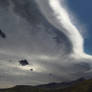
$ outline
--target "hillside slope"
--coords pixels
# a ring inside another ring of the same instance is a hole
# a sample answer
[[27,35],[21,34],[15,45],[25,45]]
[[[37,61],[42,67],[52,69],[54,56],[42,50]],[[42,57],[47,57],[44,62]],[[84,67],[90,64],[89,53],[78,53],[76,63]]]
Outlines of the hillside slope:
[[79,82],[79,81],[69,87],[62,89],[63,88],[55,89],[48,89],[35,87],[29,86],[17,86],[12,88],[6,89],[1,89],[0,92],[92,92],[92,79],[88,80],[85,80],[81,82]]
[[[71,86],[66,88],[68,88],[60,89],[57,91],[56,92],[92,92],[92,80],[86,80],[82,82],[77,82],[77,83],[75,83],[74,85]],[[55,92],[55,91],[54,92]]]

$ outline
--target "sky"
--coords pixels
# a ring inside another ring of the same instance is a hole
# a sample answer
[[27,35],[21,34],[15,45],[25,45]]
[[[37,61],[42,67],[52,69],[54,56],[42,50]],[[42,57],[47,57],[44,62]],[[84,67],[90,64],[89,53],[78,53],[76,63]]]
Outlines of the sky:
[[67,0],[68,7],[70,8],[76,17],[79,22],[81,22],[82,25],[83,23],[83,25],[86,29],[87,34],[83,34],[88,36],[85,37],[84,45],[84,48],[85,52],[92,55],[92,11],[91,13],[92,9],[92,0]]
[[[68,9],[63,5],[68,6],[62,2],[65,0],[7,0],[0,0],[0,84],[1,82],[3,86],[4,84],[17,85],[33,85],[44,84],[53,82],[57,82],[70,81],[75,80],[81,77],[89,78],[92,77],[92,56],[84,52],[84,36],[87,34],[82,35],[77,27],[81,27],[82,23],[85,24],[91,24],[89,23],[84,21],[85,18],[79,18],[82,19],[78,21],[78,26],[72,23],[75,22],[70,20],[70,11],[72,11],[75,15],[79,16],[81,15],[77,15],[77,9],[73,8],[68,8]],[[86,47],[85,45],[85,51],[89,53],[91,53],[90,47],[88,43]],[[70,6],[69,3],[73,5],[75,6],[72,0],[71,3],[69,1],[68,5]],[[87,38],[86,39],[90,38],[92,36],[87,36]],[[74,20],[77,20],[77,18],[74,18]],[[92,31],[87,31],[88,33]],[[25,65],[23,63],[26,61]],[[74,15],[72,14],[71,14],[72,17]],[[21,60],[22,64],[20,62]],[[86,41],[85,44],[86,46]]]

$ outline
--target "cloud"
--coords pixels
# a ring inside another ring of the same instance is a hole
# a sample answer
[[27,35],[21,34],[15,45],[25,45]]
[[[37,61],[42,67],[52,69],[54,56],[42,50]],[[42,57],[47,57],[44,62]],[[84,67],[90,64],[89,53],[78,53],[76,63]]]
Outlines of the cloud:
[[[5,34],[7,35],[6,39],[0,39],[0,81],[12,83],[13,85],[20,84],[26,84],[31,85],[44,84],[50,82],[57,82],[68,81],[74,79],[84,76],[84,77],[88,74],[87,78],[89,75],[90,77],[91,65],[92,58],[91,56],[84,53],[83,46],[84,39],[83,38],[79,32],[79,30],[72,24],[68,14],[65,8],[63,8],[62,3],[60,0],[34,0],[36,1],[28,0],[10,0],[9,4],[6,9],[1,6],[0,11],[1,16],[0,17],[0,27]],[[19,61],[25,59],[28,61],[28,65],[24,66],[20,65]],[[31,72],[30,69],[34,69]]]

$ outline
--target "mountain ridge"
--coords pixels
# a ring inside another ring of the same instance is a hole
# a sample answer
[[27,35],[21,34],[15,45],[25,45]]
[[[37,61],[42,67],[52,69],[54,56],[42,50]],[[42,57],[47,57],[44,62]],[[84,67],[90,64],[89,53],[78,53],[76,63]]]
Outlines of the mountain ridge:
[[68,87],[62,88],[63,87],[59,88],[55,89],[56,88],[50,89],[39,87],[33,86],[19,85],[16,86],[12,88],[4,89],[0,89],[0,92],[92,92],[92,79],[85,80],[79,79],[81,80],[78,80],[73,84]]

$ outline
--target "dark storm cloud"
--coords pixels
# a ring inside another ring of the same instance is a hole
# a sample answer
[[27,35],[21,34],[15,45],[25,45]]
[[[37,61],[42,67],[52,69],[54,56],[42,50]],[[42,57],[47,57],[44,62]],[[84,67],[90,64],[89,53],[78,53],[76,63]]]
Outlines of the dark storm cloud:
[[5,7],[9,6],[9,0],[0,0],[0,7],[7,8]]
[[[43,26],[44,27],[44,31],[51,33],[53,33],[51,32],[55,33],[55,36],[53,36],[53,39],[55,39],[57,43],[64,43],[68,45],[65,45],[65,46],[69,45],[68,46],[68,50],[67,47],[66,47],[67,51],[66,49],[67,52],[69,49],[69,53],[72,49],[72,47],[71,43],[67,37],[61,32],[49,23],[46,19],[42,14],[38,7],[38,5],[34,2],[36,1],[31,1],[30,3],[30,0],[26,1],[20,0],[21,1],[16,0],[12,1],[14,2],[14,12],[15,12],[19,15],[24,18],[34,27],[39,25],[39,24]],[[38,31],[40,30],[39,28]]]

